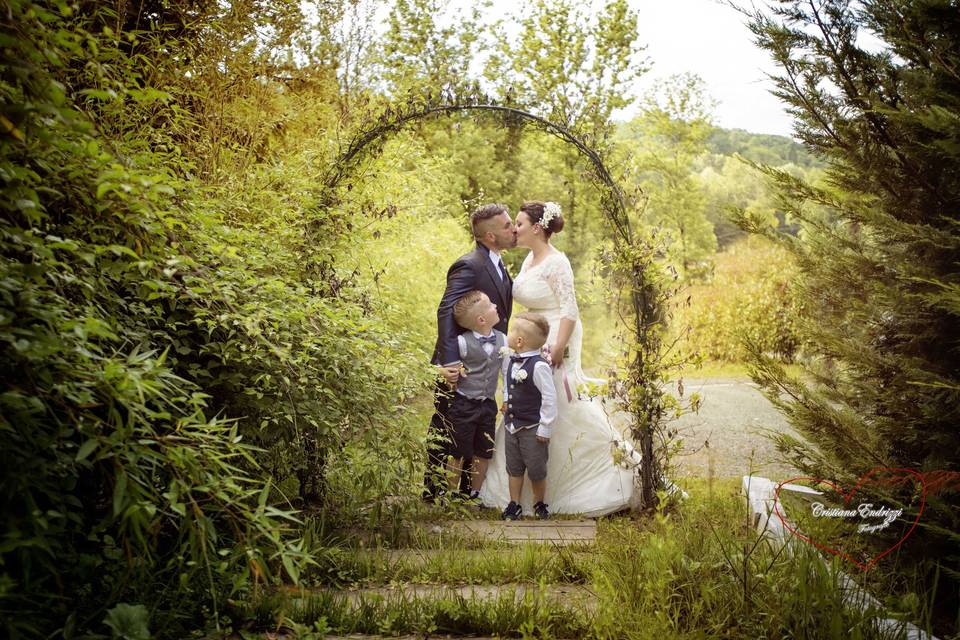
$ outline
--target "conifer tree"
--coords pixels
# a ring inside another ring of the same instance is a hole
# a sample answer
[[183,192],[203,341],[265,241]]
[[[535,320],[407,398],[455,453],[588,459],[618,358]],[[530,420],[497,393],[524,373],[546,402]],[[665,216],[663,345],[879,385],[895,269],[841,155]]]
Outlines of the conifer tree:
[[[802,328],[811,354],[810,377],[800,382],[757,353],[755,377],[807,441],[782,438],[779,444],[795,465],[811,475],[851,482],[873,467],[911,468],[922,472],[960,473],[960,132],[960,15],[955,2],[876,0],[854,3],[841,0],[779,1],[769,12],[752,13],[751,30],[779,66],[775,94],[787,103],[795,119],[795,135],[828,163],[826,186],[813,187],[782,172],[765,169],[777,186],[782,208],[804,224],[799,238],[782,237],[798,255],[803,276],[797,287],[807,311]],[[928,486],[927,504],[913,541],[901,548],[901,558],[913,554],[939,563],[942,606],[956,612],[956,589],[960,581],[960,497],[955,488]],[[771,233],[770,228],[742,213],[739,222],[749,230]],[[909,494],[887,497],[909,501]],[[958,626],[955,612],[948,623]]]

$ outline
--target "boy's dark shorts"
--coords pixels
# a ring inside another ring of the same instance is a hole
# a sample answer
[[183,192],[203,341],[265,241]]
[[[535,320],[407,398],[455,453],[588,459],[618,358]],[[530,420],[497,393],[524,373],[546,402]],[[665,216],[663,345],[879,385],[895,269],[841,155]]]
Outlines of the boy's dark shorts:
[[457,458],[468,459],[474,457],[488,459],[492,458],[494,449],[495,426],[498,409],[496,402],[492,399],[475,400],[455,393],[448,416],[452,427],[451,438],[453,442],[449,454]]

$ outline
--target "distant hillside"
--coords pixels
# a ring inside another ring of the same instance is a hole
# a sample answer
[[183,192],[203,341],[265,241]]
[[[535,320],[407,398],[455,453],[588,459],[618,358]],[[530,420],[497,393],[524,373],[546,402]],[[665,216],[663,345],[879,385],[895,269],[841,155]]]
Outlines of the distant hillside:
[[806,148],[789,137],[776,135],[752,133],[741,129],[727,129],[716,127],[708,140],[708,147],[712,153],[726,155],[739,154],[745,158],[755,162],[777,166],[790,163],[806,168],[824,166],[821,162],[806,150]]
[[[750,161],[777,166],[792,163],[805,169],[825,166],[801,144],[786,136],[767,134],[753,133],[740,129],[729,129],[715,127],[707,142],[709,152],[718,155],[728,155],[739,154]],[[638,131],[628,122],[621,122],[616,124],[616,134],[619,139],[633,141],[642,145],[642,133]]]

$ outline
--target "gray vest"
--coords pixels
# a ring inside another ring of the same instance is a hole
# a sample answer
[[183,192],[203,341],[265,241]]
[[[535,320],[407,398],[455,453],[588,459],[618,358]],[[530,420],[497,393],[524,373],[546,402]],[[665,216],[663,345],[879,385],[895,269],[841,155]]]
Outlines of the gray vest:
[[475,337],[472,331],[468,331],[461,334],[466,344],[466,354],[461,360],[467,375],[460,378],[457,384],[457,390],[461,395],[473,399],[494,399],[496,393],[501,364],[500,349],[506,345],[506,336],[501,332],[494,329],[493,333],[496,337],[496,342],[490,355],[488,356],[479,340]]

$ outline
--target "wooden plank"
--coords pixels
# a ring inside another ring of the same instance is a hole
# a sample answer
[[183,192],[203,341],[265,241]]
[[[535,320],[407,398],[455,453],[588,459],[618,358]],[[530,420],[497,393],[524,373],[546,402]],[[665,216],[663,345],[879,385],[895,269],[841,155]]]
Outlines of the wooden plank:
[[462,521],[450,523],[451,530],[464,537],[476,537],[489,540],[505,541],[510,543],[523,542],[531,542],[565,544],[579,544],[592,543],[596,538],[596,524],[594,520],[548,521]]
[[357,529],[342,530],[337,532],[343,546],[351,546],[357,543],[361,546],[376,547],[385,546],[417,546],[432,539],[441,540],[443,535],[450,534],[463,538],[462,543],[468,546],[473,541],[480,543],[498,542],[512,544],[516,541],[533,542],[551,542],[562,545],[569,544],[583,544],[593,542],[596,536],[596,522],[592,519],[560,519],[544,521],[531,519],[515,521],[489,520],[450,520],[402,527],[389,533]]

